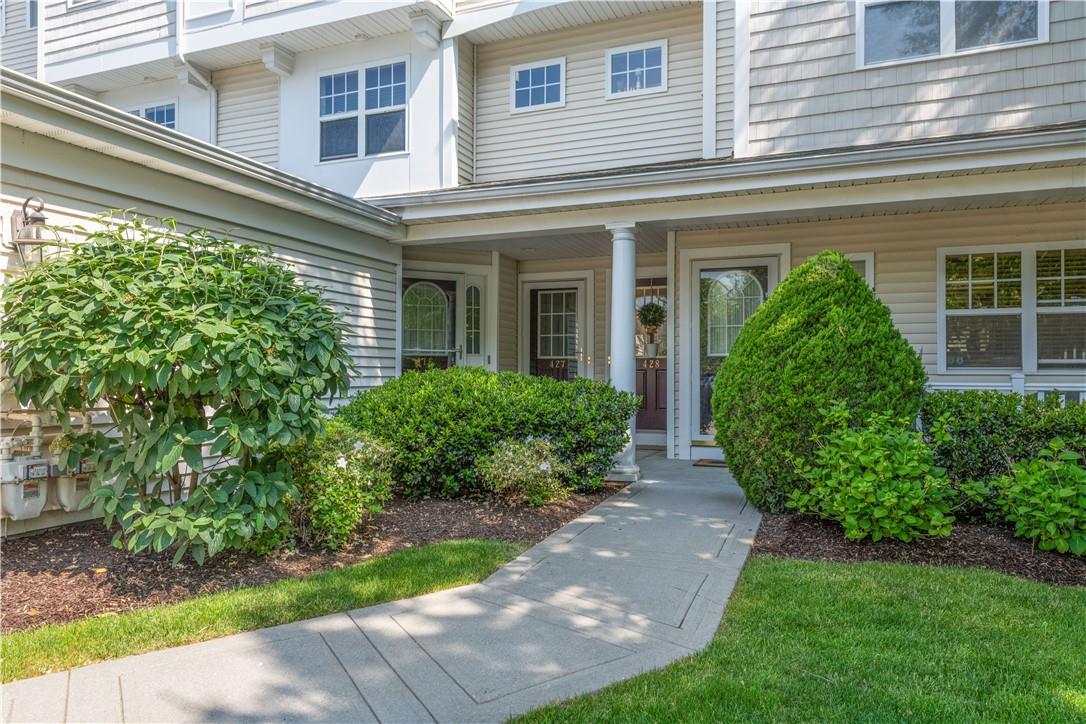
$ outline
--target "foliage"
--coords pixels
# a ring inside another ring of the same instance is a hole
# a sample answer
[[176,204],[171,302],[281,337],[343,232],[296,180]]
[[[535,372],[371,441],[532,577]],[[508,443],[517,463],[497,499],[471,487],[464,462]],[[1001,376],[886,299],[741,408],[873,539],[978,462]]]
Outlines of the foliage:
[[1008,521],[1015,524],[1015,534],[1036,541],[1039,549],[1073,553],[1080,556],[1086,555],[1086,470],[1083,466],[1081,455],[1065,448],[1064,441],[1057,438],[1033,460],[1016,462],[1012,467],[1011,473],[992,480],[992,487],[996,492],[997,503],[1005,513]]
[[571,492],[566,482],[571,476],[567,465],[561,461],[557,447],[551,442],[541,439],[526,440],[508,440],[499,442],[491,454],[476,461],[477,474],[483,488],[498,498],[514,505],[527,503],[536,507],[549,502],[567,499]]
[[2,681],[6,682],[79,667],[105,660],[194,643],[415,596],[481,581],[524,550],[523,545],[489,540],[459,540],[403,549],[354,565],[332,569],[303,578],[287,578],[270,584],[197,596],[181,602],[20,631],[2,636]]
[[756,555],[747,561],[715,637],[703,651],[597,692],[547,707],[514,720],[517,724],[604,722],[631,724],[663,722],[865,722],[871,724],[895,722],[1081,722],[1086,708],[1086,625],[1086,587],[1048,585],[978,569],[879,563],[824,563]]
[[654,302],[647,302],[637,310],[638,319],[643,327],[655,329],[661,326],[664,322],[666,318],[666,310],[661,304]]
[[293,471],[297,494],[289,500],[290,518],[295,539],[306,545],[318,545],[334,550],[343,547],[363,519],[382,510],[382,503],[391,497],[392,480],[389,463],[391,452],[387,444],[355,430],[340,420],[333,418],[327,422],[325,431],[310,444],[298,442],[286,450],[286,457]]
[[3,292],[5,326],[1,356],[20,401],[54,411],[66,427],[70,413],[107,403],[114,427],[113,432],[68,433],[71,443],[60,463],[70,468],[83,456],[96,461],[99,487],[88,499],[109,525],[120,523],[115,545],[124,541],[131,551],[176,549],[175,561],[189,551],[198,562],[223,549],[241,547],[254,535],[278,526],[284,515],[284,499],[292,490],[289,468],[267,452],[274,445],[287,445],[310,437],[321,428],[322,397],[347,393],[349,363],[336,313],[322,299],[319,291],[302,283],[290,269],[264,249],[214,237],[202,230],[179,234],[173,221],[101,218],[95,230],[73,229],[86,238],[7,284]]
[[820,411],[841,400],[852,412],[854,421],[865,420],[871,413],[884,413],[894,418],[911,418],[916,414],[926,377],[918,354],[894,327],[888,308],[879,301],[841,253],[825,251],[794,269],[747,321],[715,376],[712,408],[717,440],[723,450],[728,466],[752,503],[764,510],[781,512],[791,492],[807,487],[805,481],[788,459],[812,457],[815,438],[829,431]]
[[489,455],[500,441],[544,437],[556,446],[560,458],[570,470],[566,484],[578,489],[598,486],[616,454],[625,446],[628,420],[637,412],[638,398],[597,381],[578,378],[569,382],[510,373],[492,373],[479,368],[460,367],[407,373],[374,389],[361,393],[336,413],[350,425],[391,445],[394,477],[408,495],[438,494],[446,497],[481,488],[475,459]]
[[931,452],[918,433],[909,430],[909,420],[898,420],[886,415],[871,415],[862,429],[852,429],[849,425],[850,413],[842,404],[825,411],[826,423],[831,429],[815,453],[813,466],[800,461],[797,466],[810,488],[792,491],[787,506],[801,511],[814,512],[842,524],[847,540],[862,540],[869,536],[875,542],[887,537],[908,542],[920,536],[949,536],[953,521],[950,511],[951,492],[943,470],[934,465]]
[[1070,449],[1086,455],[1086,404],[1068,403],[1065,408],[1055,394],[1043,398],[993,391],[940,391],[925,395],[919,412],[924,430],[930,430],[935,419],[945,418],[944,429],[949,438],[938,442],[932,440],[937,463],[947,469],[948,476],[955,481],[986,481],[1008,473],[1015,462],[1032,459],[1055,438],[1062,438]]

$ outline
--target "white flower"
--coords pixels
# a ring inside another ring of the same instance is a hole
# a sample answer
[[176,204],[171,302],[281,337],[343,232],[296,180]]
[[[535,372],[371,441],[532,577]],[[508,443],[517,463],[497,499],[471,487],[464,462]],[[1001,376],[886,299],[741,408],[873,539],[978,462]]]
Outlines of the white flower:
[[545,461],[539,465],[539,469],[544,472],[549,472],[551,469],[551,464],[549,461]]
[[347,462],[346,457],[340,456],[336,462],[337,467],[341,469],[347,469]]
[[361,440],[357,440],[354,444],[353,448],[355,452],[359,452],[363,450],[364,446]]

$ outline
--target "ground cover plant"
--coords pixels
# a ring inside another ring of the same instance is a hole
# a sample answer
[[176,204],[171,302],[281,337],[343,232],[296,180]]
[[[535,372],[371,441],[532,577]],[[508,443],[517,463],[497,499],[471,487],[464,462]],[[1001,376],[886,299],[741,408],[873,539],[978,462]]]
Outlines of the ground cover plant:
[[0,637],[2,680],[6,682],[129,655],[213,639],[219,637],[414,596],[482,580],[524,549],[523,545],[493,541],[463,540],[406,549],[352,566],[327,571],[299,579],[288,579],[262,586],[237,589],[188,599],[179,603],[27,630]]
[[342,420],[364,433],[385,441],[392,449],[393,474],[405,495],[453,495],[484,492],[475,461],[491,454],[500,442],[539,438],[552,443],[570,475],[562,484],[579,489],[597,487],[626,441],[628,420],[637,412],[638,397],[618,391],[606,383],[581,378],[567,382],[513,373],[495,373],[471,366],[407,373],[376,388],[361,393],[336,413]]
[[815,449],[814,438],[830,431],[819,411],[842,401],[857,423],[874,413],[909,419],[916,415],[926,378],[919,355],[894,326],[888,308],[880,302],[844,256],[837,252],[824,252],[794,268],[747,321],[715,376],[712,406],[717,438],[731,471],[751,502],[763,510],[782,512],[792,491],[805,489],[807,482],[788,460],[797,457],[811,459]]
[[522,722],[643,722],[690,721],[795,722],[826,721],[898,722],[902,721],[963,722],[1081,721],[1086,715],[1086,637],[1086,587],[1057,588],[986,571],[881,563],[853,564],[818,563],[757,556],[750,559],[733,594],[716,637],[705,651],[599,692],[529,714]]
[[265,249],[235,243],[200,230],[180,234],[171,220],[101,218],[93,230],[73,230],[81,238],[64,251],[9,282],[3,289],[4,330],[0,358],[10,371],[13,389],[20,401],[54,412],[67,428],[70,413],[107,403],[113,423],[112,431],[68,432],[53,445],[64,467],[72,468],[84,457],[96,463],[98,488],[89,498],[108,526],[119,522],[117,541],[133,551],[174,549],[177,560],[189,552],[198,563],[224,549],[244,547],[253,536],[277,527],[286,514],[284,500],[292,490],[290,468],[270,449],[309,438],[322,427],[323,399],[347,393],[350,367],[338,315],[316,289],[308,286]]

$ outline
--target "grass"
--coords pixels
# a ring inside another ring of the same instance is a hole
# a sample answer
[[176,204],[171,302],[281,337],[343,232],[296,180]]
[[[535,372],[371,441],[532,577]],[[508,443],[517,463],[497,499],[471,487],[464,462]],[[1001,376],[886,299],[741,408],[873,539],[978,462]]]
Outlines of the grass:
[[1086,588],[1058,588],[980,570],[887,564],[827,564],[759,557],[749,560],[712,644],[699,654],[593,694],[528,714],[520,722],[825,721],[988,721],[1043,722],[1086,721]]
[[263,586],[238,589],[188,599],[179,603],[27,630],[0,637],[2,682],[20,679],[106,660],[205,640],[395,600],[480,581],[523,550],[524,546],[487,540],[463,540],[411,548],[345,568],[326,571],[304,578],[283,580]]

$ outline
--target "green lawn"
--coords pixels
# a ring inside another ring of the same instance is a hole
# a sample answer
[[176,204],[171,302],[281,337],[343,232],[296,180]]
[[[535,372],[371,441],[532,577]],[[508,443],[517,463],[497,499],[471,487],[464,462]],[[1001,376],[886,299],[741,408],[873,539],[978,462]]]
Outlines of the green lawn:
[[982,721],[1049,722],[1086,721],[1086,588],[1056,588],[985,571],[890,564],[830,564],[757,557],[749,560],[714,640],[705,651],[667,667],[556,707],[545,708],[522,718],[524,722],[815,721],[913,722]]
[[525,547],[496,541],[470,540],[441,543],[403,550],[350,567],[323,572],[301,579],[289,579],[258,587],[239,589],[198,597],[175,604],[27,630],[1,637],[2,678],[5,682],[128,655],[207,640],[241,632],[381,603],[480,581],[522,551]]

